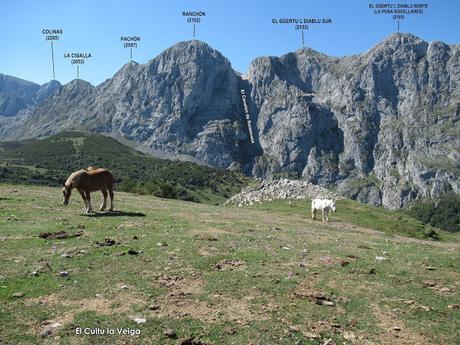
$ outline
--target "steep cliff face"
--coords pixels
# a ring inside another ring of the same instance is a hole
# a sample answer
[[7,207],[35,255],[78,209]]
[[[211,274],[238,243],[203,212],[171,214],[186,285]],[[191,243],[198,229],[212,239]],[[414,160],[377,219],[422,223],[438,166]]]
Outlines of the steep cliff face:
[[246,77],[253,87],[251,95],[253,100],[254,112],[258,114],[258,139],[264,154],[258,158],[253,170],[256,175],[268,175],[279,172],[296,171],[308,180],[327,186],[338,186],[345,194],[361,201],[397,209],[412,200],[424,196],[435,196],[451,188],[460,193],[459,175],[460,147],[459,47],[436,42],[429,44],[410,34],[394,34],[364,54],[338,59],[330,58],[308,49],[303,49],[279,58],[255,59]]
[[[411,34],[393,34],[364,54],[340,58],[333,58],[305,48],[281,57],[263,57],[254,60],[245,76],[238,76],[226,58],[203,42],[196,41],[180,42],[146,64],[128,63],[110,79],[96,87],[78,79],[64,86],[38,106],[23,111],[7,125],[0,124],[1,139],[47,135],[68,129],[115,133],[128,139],[171,154],[186,154],[216,167],[238,169],[258,177],[267,177],[282,173],[294,174],[326,187],[336,187],[346,195],[367,203],[393,208],[398,208],[417,198],[438,195],[451,188],[460,194],[460,94],[459,81],[460,75],[459,46],[449,46],[439,42],[427,43]],[[241,88],[246,91],[255,143],[250,143],[240,92]]]
[[[239,160],[239,142],[247,137],[242,126],[241,106],[238,91],[239,79],[226,58],[212,48],[200,41],[191,41],[177,44],[146,64],[140,65],[133,63],[128,64],[112,78],[99,87],[96,111],[105,114],[111,114],[105,126],[112,131],[118,131],[131,140],[144,143],[153,148],[173,153],[189,154],[204,162],[225,169],[235,160]],[[119,100],[115,105],[113,99]]]
[[343,134],[338,125],[337,120],[327,103],[317,97],[320,89],[320,80],[328,66],[335,63],[335,60],[308,49],[301,49],[295,53],[286,55],[280,58],[259,58],[252,63],[248,72],[247,79],[252,86],[251,97],[253,101],[253,113],[258,114],[257,121],[257,137],[263,154],[257,158],[253,171],[254,175],[268,176],[274,173],[295,171],[304,175],[313,182],[327,185],[335,182],[338,178],[335,163],[338,159],[338,154],[343,151]]

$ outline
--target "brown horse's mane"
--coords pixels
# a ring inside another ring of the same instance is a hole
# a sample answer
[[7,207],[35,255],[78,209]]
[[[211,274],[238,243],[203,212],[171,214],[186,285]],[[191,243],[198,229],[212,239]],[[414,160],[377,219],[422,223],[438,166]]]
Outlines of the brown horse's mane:
[[81,175],[86,170],[80,170],[72,173],[68,178],[64,185],[68,188],[72,188],[76,186],[77,185]]
[[65,186],[69,188],[75,187],[79,183],[80,177],[83,174],[81,173],[90,172],[95,172],[100,169],[100,168],[89,166],[88,168],[79,170],[72,173],[69,177],[65,183]]

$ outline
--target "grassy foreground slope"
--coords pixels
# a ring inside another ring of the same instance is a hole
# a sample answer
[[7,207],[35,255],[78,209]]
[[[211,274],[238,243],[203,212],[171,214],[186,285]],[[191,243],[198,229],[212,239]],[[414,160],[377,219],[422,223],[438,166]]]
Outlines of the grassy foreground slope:
[[219,170],[194,163],[160,159],[143,154],[109,137],[98,134],[77,132],[65,132],[42,139],[33,139],[21,141],[0,142],[0,183],[16,183],[55,186],[59,185],[74,171],[86,168],[89,166],[104,167],[112,170],[118,182],[115,187],[119,190],[152,194],[178,199],[214,204],[223,202],[230,196],[239,192],[244,185],[248,182],[248,178],[233,172]]
[[[116,192],[116,213],[84,215],[82,202],[74,196],[69,207],[62,206],[59,188],[1,184],[0,190],[0,339],[7,344],[322,344],[330,338],[336,344],[456,344],[460,335],[460,311],[456,308],[460,295],[460,255],[458,237],[451,235],[450,242],[425,241],[389,235],[358,224],[369,216],[365,208],[354,207],[355,224],[348,215],[354,204],[339,202],[337,212],[328,224],[309,220],[306,201],[274,202],[246,208],[215,206]],[[75,335],[76,327],[115,329],[120,327],[140,330],[141,335]],[[60,231],[83,236],[64,239],[45,239],[37,237],[40,233]],[[385,213],[375,213],[375,223],[381,223]]]

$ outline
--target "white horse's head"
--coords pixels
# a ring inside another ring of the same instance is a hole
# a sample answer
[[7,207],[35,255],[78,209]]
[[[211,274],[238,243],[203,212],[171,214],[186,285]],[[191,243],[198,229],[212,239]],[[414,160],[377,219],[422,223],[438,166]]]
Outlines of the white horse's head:
[[329,205],[330,209],[334,212],[336,212],[336,207],[335,200],[327,200],[330,202]]

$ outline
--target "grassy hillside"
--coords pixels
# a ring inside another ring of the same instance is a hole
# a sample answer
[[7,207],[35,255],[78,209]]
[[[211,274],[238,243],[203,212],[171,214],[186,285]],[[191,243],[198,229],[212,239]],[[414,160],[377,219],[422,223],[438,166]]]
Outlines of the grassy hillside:
[[[59,188],[0,184],[0,340],[8,344],[323,344],[330,339],[336,344],[456,344],[459,338],[460,258],[459,234],[441,235],[445,242],[394,236],[374,229],[384,225],[390,228],[399,223],[392,212],[383,210],[373,213],[353,202],[340,202],[329,224],[309,220],[307,201],[273,202],[246,208],[215,206],[123,193],[115,193],[117,212],[84,215],[81,199],[73,197],[69,206],[62,206]],[[75,335],[76,328],[121,328],[140,329],[141,335]],[[66,238],[40,238],[39,234],[56,232],[77,236]]]
[[[398,211],[392,211],[379,207],[362,204],[353,200],[348,199],[344,199],[336,202],[338,208],[341,210],[339,216],[341,221],[365,228],[370,228],[384,232],[390,235],[399,235],[421,239],[442,240],[449,241],[455,237],[447,232],[423,223],[408,214],[404,210]],[[296,205],[302,204],[305,207],[303,211],[306,215],[310,210],[309,206],[310,200],[285,202],[281,200],[277,200],[269,203],[257,204],[253,206],[259,209],[268,211],[275,210],[286,215],[295,215],[300,211]],[[321,218],[321,213],[318,213],[316,217]]]
[[39,140],[35,139],[16,142],[6,142],[0,143],[0,182],[7,183],[22,183],[55,186],[59,185],[74,171],[90,166],[105,167],[111,170],[119,181],[116,187],[120,190],[193,201],[209,203],[219,203],[234,194],[240,191],[241,187],[247,182],[247,178],[239,174],[226,171],[222,171],[188,162],[164,160],[145,155],[126,146],[109,137],[95,134],[72,132],[66,132]]

